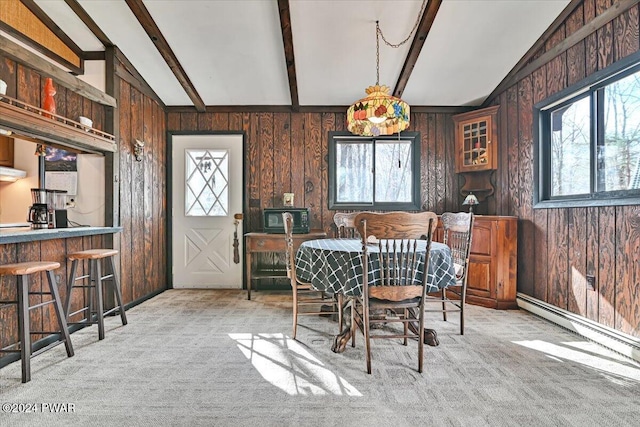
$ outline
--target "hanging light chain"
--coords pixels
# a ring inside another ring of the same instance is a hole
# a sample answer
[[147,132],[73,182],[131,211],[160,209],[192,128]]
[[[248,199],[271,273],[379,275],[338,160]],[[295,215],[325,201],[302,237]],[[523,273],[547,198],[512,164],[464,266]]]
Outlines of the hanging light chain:
[[376,31],[387,45],[393,48],[398,48],[404,44],[410,39],[412,35],[416,30],[418,26],[426,5],[427,0],[423,0],[423,2],[415,23],[414,26],[408,36],[402,41],[396,44],[393,44],[386,40],[382,31],[379,27],[377,20],[376,22]]
[[380,85],[379,84],[379,35],[380,31],[379,26],[379,21],[376,21],[376,86]]
[[416,30],[419,24],[421,18],[424,12],[427,0],[423,0],[421,8],[414,25],[411,31],[407,37],[402,41],[396,44],[391,43],[387,41],[379,25],[379,21],[376,21],[376,85],[379,85],[379,38],[382,38],[385,44],[393,48],[397,48],[403,45],[410,39],[412,35]]

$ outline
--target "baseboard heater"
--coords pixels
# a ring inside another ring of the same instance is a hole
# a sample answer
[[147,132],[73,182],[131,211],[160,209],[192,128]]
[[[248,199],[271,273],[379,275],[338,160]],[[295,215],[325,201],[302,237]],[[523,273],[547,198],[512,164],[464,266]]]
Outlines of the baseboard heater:
[[590,340],[630,358],[636,361],[640,362],[640,339],[636,338],[577,315],[521,293],[517,293],[517,303],[520,308],[526,310]]

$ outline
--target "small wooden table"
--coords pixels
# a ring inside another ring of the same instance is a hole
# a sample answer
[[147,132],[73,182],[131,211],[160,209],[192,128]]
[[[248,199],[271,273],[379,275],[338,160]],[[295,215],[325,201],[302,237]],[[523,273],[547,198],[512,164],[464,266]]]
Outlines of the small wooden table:
[[[278,269],[273,268],[266,270],[259,270],[254,266],[253,253],[286,253],[286,248],[285,235],[259,232],[251,232],[245,234],[246,262],[246,269],[248,300],[251,300],[251,289],[253,280],[269,278],[281,278],[286,277],[286,268]],[[297,251],[298,248],[304,241],[325,238],[327,235],[325,231],[317,229],[305,234],[293,234],[293,239],[294,251]]]

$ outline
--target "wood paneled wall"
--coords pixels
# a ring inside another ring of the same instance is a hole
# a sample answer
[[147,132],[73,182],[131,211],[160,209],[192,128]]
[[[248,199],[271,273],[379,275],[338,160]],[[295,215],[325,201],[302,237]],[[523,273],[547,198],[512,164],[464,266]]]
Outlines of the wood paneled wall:
[[[248,208],[244,226],[245,232],[262,230],[261,212],[264,207],[282,207],[282,197],[284,192],[294,192],[296,206],[311,207],[311,228],[323,229],[332,236],[334,232],[333,217],[334,211],[329,211],[327,202],[329,132],[345,130],[346,108],[345,113],[309,112],[301,113],[255,112],[186,113],[168,112],[167,131],[244,131],[246,136],[245,171],[247,193],[245,203]],[[450,114],[440,113],[414,113],[411,117],[411,130],[421,132],[421,194],[423,203],[427,209],[441,213],[447,210],[457,210],[462,199],[458,192],[459,186],[458,179],[454,172],[453,125]]]
[[[533,209],[532,199],[533,185],[533,105],[640,49],[639,34],[639,10],[637,5],[602,27],[596,29],[587,37],[522,79],[491,101],[502,106],[499,111],[501,149],[499,170],[495,173],[496,191],[490,209],[499,215],[514,215],[519,217],[518,291],[636,337],[640,337],[640,218],[640,206],[593,207],[550,209]],[[611,0],[584,0],[549,39],[536,57],[557,45],[613,5]],[[587,291],[585,275],[596,276],[596,291]]]
[[[122,290],[124,302],[138,301],[165,289],[167,285],[166,274],[166,171],[166,117],[163,106],[128,82],[133,80],[129,75],[125,80],[116,72],[113,96],[118,100],[118,120],[119,202],[119,225],[124,228],[120,236],[120,259]],[[136,161],[133,150],[135,139],[145,142],[143,160]],[[122,63],[116,66],[120,74],[126,68]]]
[[[311,207],[311,228],[324,229],[330,236],[335,234],[333,219],[334,211],[328,209],[328,155],[329,131],[346,131],[346,108],[344,113],[314,112],[297,113],[279,112],[248,112],[182,113],[169,111],[167,121],[167,131],[192,131],[196,132],[219,131],[244,131],[246,139],[245,166],[246,193],[244,231],[262,231],[262,209],[266,207],[282,207],[283,192],[294,192],[296,207]],[[411,117],[411,130],[421,132],[421,196],[425,208],[439,213],[449,210],[457,210],[462,199],[458,192],[458,179],[454,172],[453,143],[453,122],[450,114],[438,113],[414,113]],[[257,261],[259,265],[284,265],[284,258],[270,254],[258,254]],[[289,285],[284,282],[261,280],[258,286]]]

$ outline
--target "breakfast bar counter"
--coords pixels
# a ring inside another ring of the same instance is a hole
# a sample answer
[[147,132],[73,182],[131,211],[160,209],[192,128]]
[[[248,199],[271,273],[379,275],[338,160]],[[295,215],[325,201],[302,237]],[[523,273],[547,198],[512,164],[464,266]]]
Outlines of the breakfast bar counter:
[[0,228],[0,245],[5,244],[20,243],[56,239],[60,239],[118,233],[122,231],[122,227],[80,227],[64,228],[42,229],[32,229],[29,227],[19,227],[17,228]]
[[[32,229],[28,227],[16,227],[14,228],[0,228],[0,265],[27,262],[47,261],[60,263],[60,267],[53,271],[62,302],[66,299],[66,283],[71,271],[71,261],[69,261],[69,254],[89,249],[118,247],[114,243],[115,235],[122,232],[123,227],[82,227],[47,229]],[[0,330],[0,349],[16,344],[19,328],[14,306],[9,305],[0,307],[0,322],[3,326]],[[50,306],[43,306],[34,309],[29,313],[34,330],[45,331],[54,331],[56,327],[55,318],[49,311]],[[0,300],[16,300],[16,280],[14,276],[4,275],[0,277]],[[90,305],[82,292],[74,292],[71,301],[71,313]],[[41,292],[46,284],[45,275],[36,273],[30,281],[30,292]],[[49,335],[36,334],[32,336],[36,350],[48,344]],[[0,368],[20,357],[16,353],[0,357]],[[47,299],[47,296],[32,296],[35,304]]]

